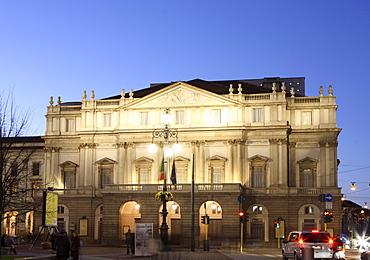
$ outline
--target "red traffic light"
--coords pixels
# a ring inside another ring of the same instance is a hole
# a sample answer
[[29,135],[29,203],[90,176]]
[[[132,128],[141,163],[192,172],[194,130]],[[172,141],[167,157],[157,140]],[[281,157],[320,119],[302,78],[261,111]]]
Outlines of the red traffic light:
[[245,213],[243,212],[239,212],[239,217],[244,217]]

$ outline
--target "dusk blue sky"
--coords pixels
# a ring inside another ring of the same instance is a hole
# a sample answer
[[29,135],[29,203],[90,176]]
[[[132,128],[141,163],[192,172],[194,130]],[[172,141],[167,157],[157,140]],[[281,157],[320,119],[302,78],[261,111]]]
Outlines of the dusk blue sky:
[[[120,94],[122,87],[128,92],[131,88],[135,90],[148,87],[150,83],[197,79],[207,80],[250,79],[269,77],[306,77],[306,96],[317,96],[321,84],[327,94],[328,85],[332,85],[338,104],[337,122],[342,131],[339,136],[338,156],[341,162],[339,169],[339,184],[347,198],[361,205],[365,202],[370,203],[370,169],[369,100],[368,90],[370,71],[370,0],[364,0],[301,0],[199,0],[195,1],[127,0],[2,0],[0,4],[0,90],[12,89],[19,109],[32,111],[32,121],[29,133],[33,135],[43,135],[45,130],[45,114],[51,95],[56,100],[59,95],[63,101],[80,101],[84,90],[89,93],[94,89],[97,99]],[[350,191],[351,182],[356,182],[357,192]]]

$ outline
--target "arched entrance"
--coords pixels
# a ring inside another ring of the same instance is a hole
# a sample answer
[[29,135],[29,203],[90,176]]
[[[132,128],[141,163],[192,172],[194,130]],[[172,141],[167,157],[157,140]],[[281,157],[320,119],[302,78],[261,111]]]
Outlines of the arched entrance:
[[134,201],[130,201],[125,203],[120,207],[120,227],[119,236],[120,242],[121,244],[125,244],[125,233],[130,229],[132,233],[135,233],[135,223],[139,222],[141,218],[141,205]]
[[200,236],[199,243],[202,245],[205,238],[206,226],[206,225],[201,223],[201,217],[206,215],[207,213],[208,217],[209,215],[210,221],[208,225],[208,235],[209,245],[212,246],[217,246],[221,245],[222,239],[222,208],[218,202],[214,201],[208,201],[204,203],[203,203],[199,209],[199,216]]
[[256,204],[258,205],[252,205],[252,206],[248,208],[247,212],[249,215],[249,220],[247,223],[247,233],[248,241],[249,239],[251,245],[256,246],[261,246],[264,242],[268,242],[269,240],[268,210],[265,206]]
[[12,211],[14,212],[9,212],[5,213],[5,216],[3,224],[5,228],[5,233],[9,236],[17,236],[18,234],[19,227],[18,222],[19,224],[18,217],[18,212],[16,211]]
[[302,206],[299,210],[298,215],[298,230],[308,231],[314,229],[321,229],[321,226],[320,221],[322,217],[320,209],[315,205],[313,204],[307,204]]
[[[166,222],[169,228],[168,231],[169,243],[173,245],[180,245],[181,239],[181,213],[179,204],[174,201],[167,201],[166,207],[168,212],[167,219],[166,217]],[[158,220],[158,226],[161,226],[162,222],[162,214],[161,214],[163,206],[162,203],[159,209]]]
[[101,244],[102,225],[103,215],[103,205],[99,205],[95,210],[94,230],[94,242],[100,244]]

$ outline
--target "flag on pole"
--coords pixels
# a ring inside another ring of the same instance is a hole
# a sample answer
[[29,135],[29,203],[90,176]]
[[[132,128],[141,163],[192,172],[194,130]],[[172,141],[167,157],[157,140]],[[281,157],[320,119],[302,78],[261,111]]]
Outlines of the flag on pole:
[[164,170],[164,158],[162,158],[161,166],[160,169],[159,176],[158,180],[164,180],[164,173],[165,175]]
[[173,185],[177,184],[176,174],[175,161],[174,159],[173,162],[171,174],[170,180],[171,180]]

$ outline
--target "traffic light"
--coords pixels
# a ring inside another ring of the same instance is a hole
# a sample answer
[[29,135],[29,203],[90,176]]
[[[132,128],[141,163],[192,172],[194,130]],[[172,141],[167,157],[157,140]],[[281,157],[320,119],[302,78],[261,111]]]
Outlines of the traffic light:
[[280,228],[280,222],[278,220],[274,220],[274,227],[276,228]]
[[239,217],[240,223],[244,223],[245,221],[245,213],[243,212],[239,212]]
[[205,217],[206,217],[205,220],[205,224],[210,224],[210,218],[207,214]]
[[326,210],[326,211],[323,212],[324,218],[324,223],[328,223],[333,221],[333,213],[331,212]]
[[245,213],[244,220],[246,222],[250,221],[249,220],[249,213]]
[[201,216],[201,222],[202,224],[206,224],[206,216]]

